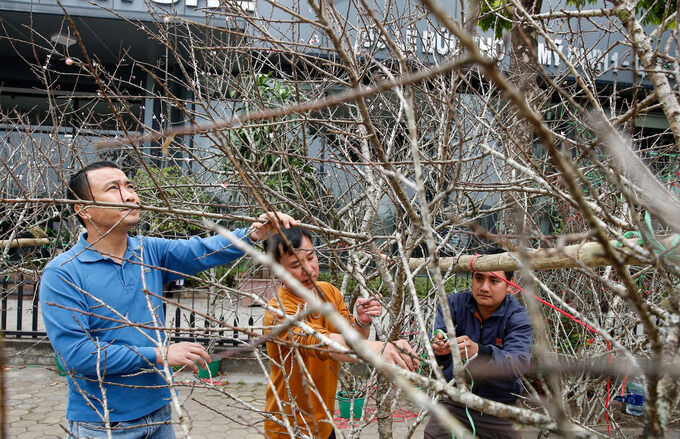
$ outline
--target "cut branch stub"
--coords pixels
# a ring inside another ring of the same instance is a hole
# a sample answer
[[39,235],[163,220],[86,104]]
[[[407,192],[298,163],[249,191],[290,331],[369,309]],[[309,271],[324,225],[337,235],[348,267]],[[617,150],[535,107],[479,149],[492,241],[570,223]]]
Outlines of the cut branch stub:
[[[9,241],[9,248],[25,247],[46,245],[50,244],[50,240],[47,238],[19,238]],[[0,248],[7,246],[9,240],[0,240]]]

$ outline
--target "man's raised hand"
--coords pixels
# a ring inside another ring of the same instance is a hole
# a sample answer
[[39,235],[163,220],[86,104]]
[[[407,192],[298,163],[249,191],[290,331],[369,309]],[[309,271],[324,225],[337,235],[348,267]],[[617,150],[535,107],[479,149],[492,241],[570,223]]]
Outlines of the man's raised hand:
[[362,298],[357,299],[355,304],[356,316],[357,321],[362,325],[365,326],[371,323],[371,316],[380,316],[382,313],[382,306],[378,299],[370,298]]
[[299,225],[300,221],[295,219],[289,215],[279,212],[265,212],[259,216],[259,221],[252,224],[251,228],[250,239],[254,242],[264,241],[278,231],[274,224],[278,224],[282,228],[288,228]]

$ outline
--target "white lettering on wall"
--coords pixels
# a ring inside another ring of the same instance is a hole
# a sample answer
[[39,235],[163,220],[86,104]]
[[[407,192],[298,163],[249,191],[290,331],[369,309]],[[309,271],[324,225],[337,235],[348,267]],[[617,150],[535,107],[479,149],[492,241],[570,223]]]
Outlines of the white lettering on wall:
[[562,40],[556,38],[553,42],[557,50],[553,50],[549,49],[547,45],[542,42],[538,42],[538,47],[537,54],[539,63],[543,65],[550,66],[551,64],[556,67],[560,66],[560,60],[559,53],[561,53],[563,49],[562,46]]
[[563,53],[563,49],[562,40],[557,38],[554,42],[557,49],[557,51],[553,51],[554,61],[554,66],[557,67],[560,65],[561,60],[558,54],[559,53]]
[[405,44],[404,51],[409,52],[415,52],[418,35],[418,30],[414,27],[409,27],[406,31],[405,40]]
[[435,48],[436,36],[434,31],[425,30],[422,35],[422,53],[434,54]]
[[548,49],[544,43],[538,43],[537,55],[538,57],[538,62],[543,65],[550,65],[553,55],[552,50]]
[[[255,12],[255,0],[243,0],[235,2],[241,9],[247,12]],[[222,7],[221,0],[206,0],[206,8],[217,8]],[[150,0],[154,3],[162,5],[173,5],[179,2],[179,0]],[[185,0],[185,5],[192,7],[198,7],[198,0]]]
[[449,53],[450,47],[450,37],[448,33],[443,27],[436,35],[436,49],[438,54],[443,56]]
[[247,12],[253,12],[255,11],[255,7],[256,5],[254,0],[252,1],[239,1],[238,3],[241,8],[242,9]]
[[473,40],[483,55],[489,58],[501,60],[504,56],[505,53],[503,40],[498,40],[494,38],[490,37],[484,37],[474,36]]
[[[596,47],[588,48],[567,46],[565,55],[568,61],[578,69],[587,69],[601,72],[616,71],[619,67],[620,54],[616,51],[612,50],[606,53]],[[564,48],[562,44],[562,40],[555,40],[555,45],[558,50],[551,50],[542,42],[539,41],[537,51],[538,60],[541,65],[558,67],[560,63],[559,53],[564,53]],[[624,62],[622,67],[627,67],[628,62]]]
[[618,52],[614,52],[610,54],[608,58],[611,60],[611,66],[612,70],[617,70],[618,68],[619,60],[619,56]]
[[370,48],[375,45],[375,49],[381,50],[386,48],[386,44],[382,40],[377,32],[372,29],[360,29],[360,36],[363,48]]

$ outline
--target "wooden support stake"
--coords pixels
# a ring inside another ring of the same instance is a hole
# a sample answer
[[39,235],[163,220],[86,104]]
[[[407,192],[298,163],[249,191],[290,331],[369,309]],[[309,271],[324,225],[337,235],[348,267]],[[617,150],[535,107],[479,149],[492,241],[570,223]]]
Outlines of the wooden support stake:
[[[605,257],[602,245],[594,242],[566,246],[561,249],[540,249],[527,251],[532,270],[545,270],[577,267],[582,264],[589,267],[612,266],[612,261]],[[455,272],[481,271],[480,272],[517,270],[520,266],[514,256],[519,259],[517,253],[509,253],[476,256],[472,255],[463,255],[457,258],[451,257],[440,258],[439,265],[441,270],[447,270],[451,268]],[[612,247],[619,256],[622,262],[627,265],[647,265],[649,264],[636,258],[626,244],[637,244],[637,239],[624,240],[624,245],[617,247],[617,241],[611,241]],[[425,258],[410,258],[409,267],[412,271],[425,263]],[[665,248],[670,248],[677,236],[670,236],[660,241]],[[474,258],[472,270],[469,263]]]

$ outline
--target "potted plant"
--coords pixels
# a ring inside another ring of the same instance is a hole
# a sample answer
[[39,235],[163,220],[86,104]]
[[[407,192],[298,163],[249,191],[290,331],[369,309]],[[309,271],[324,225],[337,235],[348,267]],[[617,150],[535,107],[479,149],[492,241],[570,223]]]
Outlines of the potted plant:
[[210,355],[213,356],[213,361],[206,363],[202,361],[196,364],[199,370],[198,377],[204,382],[215,385],[223,385],[227,384],[227,381],[223,379],[219,372],[221,363],[221,357],[217,356],[214,356],[217,339],[213,339],[208,342],[207,350]]
[[54,358],[56,363],[57,371],[58,375],[62,376],[66,376],[67,374],[66,370],[63,367],[57,353],[54,353]]
[[367,376],[361,368],[365,366],[359,364],[341,363],[339,376],[340,388],[336,396],[338,403],[341,417],[345,419],[356,419],[361,418],[363,412],[363,408],[367,394],[368,382]]
[[[199,370],[198,377],[204,380],[217,381],[219,380],[219,368],[221,363],[221,359],[219,358],[206,364],[197,364]],[[205,368],[202,366],[206,366]]]

